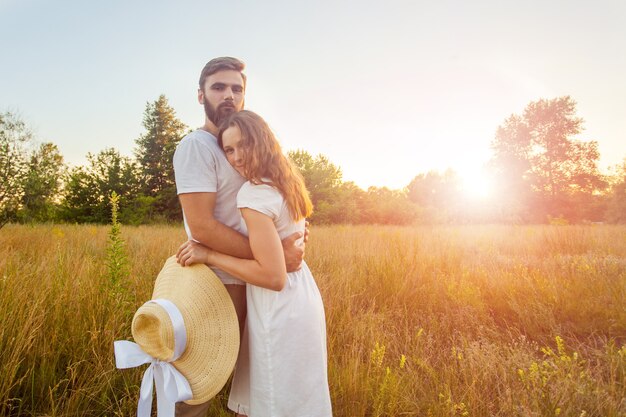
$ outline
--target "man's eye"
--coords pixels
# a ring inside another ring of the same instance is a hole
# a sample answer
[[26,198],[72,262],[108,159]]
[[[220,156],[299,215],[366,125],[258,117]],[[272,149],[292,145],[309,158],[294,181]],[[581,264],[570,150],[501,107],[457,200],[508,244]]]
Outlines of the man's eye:
[[243,92],[243,88],[241,87],[233,87],[233,91],[236,93],[241,93]]

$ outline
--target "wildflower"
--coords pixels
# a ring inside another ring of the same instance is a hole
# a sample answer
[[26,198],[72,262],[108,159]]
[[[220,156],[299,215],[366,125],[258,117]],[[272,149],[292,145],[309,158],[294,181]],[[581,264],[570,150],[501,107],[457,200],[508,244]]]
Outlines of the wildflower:
[[403,354],[402,353],[400,360],[399,368],[402,369],[403,369],[406,363],[406,356]]

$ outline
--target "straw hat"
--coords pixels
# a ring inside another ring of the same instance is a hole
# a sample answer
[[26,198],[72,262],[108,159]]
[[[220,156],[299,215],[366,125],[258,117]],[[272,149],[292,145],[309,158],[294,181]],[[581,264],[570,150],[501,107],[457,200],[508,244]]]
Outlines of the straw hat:
[[[198,404],[203,403],[214,397],[225,385],[234,368],[239,348],[239,329],[237,316],[233,304],[227,291],[217,276],[204,264],[182,267],[177,262],[173,255],[167,261],[156,279],[152,299],[166,299],[175,304],[182,314],[187,335],[186,349],[179,358],[172,363],[175,367],[188,381],[194,397],[185,403]],[[134,340],[147,354],[164,361],[172,358],[174,351],[174,332],[172,322],[168,314],[159,304],[148,303],[137,309],[132,322],[132,332]]]

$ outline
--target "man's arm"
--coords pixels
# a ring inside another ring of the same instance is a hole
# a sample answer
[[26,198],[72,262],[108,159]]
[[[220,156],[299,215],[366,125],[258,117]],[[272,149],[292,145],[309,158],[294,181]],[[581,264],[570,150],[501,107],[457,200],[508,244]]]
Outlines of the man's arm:
[[193,238],[206,246],[219,252],[243,259],[253,259],[252,252],[247,238],[233,229],[219,222],[213,215],[216,202],[216,192],[200,192],[198,193],[189,193],[179,194],[179,199],[184,212],[187,223]]
[[[179,197],[192,237],[204,245],[219,252],[244,259],[254,259],[248,239],[240,233],[218,221],[213,216],[216,198],[216,192],[203,192],[201,193],[190,193],[180,194]],[[300,269],[304,254],[304,243],[297,244],[297,241],[304,235],[300,232],[295,232],[282,240],[287,272],[293,272]],[[185,245],[178,249],[179,254]],[[308,233],[304,232],[305,240]]]
[[217,266],[224,271],[245,281],[250,284],[279,292],[283,288],[287,278],[287,273],[280,239],[272,219],[267,215],[253,209],[245,208],[242,210],[250,235],[250,241],[255,257],[251,260],[237,258],[209,249],[202,245],[194,242],[189,242],[185,249],[181,253],[179,262],[184,266],[200,263]]

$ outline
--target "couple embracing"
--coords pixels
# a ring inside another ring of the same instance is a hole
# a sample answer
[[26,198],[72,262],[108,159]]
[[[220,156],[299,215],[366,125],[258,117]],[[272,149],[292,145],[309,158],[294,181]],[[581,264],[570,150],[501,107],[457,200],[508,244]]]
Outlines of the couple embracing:
[[[303,242],[305,235],[305,218],[311,213],[312,205],[301,176],[284,154],[269,126],[259,115],[243,109],[246,85],[243,62],[235,58],[224,57],[211,60],[201,71],[197,100],[204,106],[206,116],[204,126],[183,138],[176,149],[174,163],[177,191],[183,210],[188,240],[178,249],[177,262],[184,266],[200,263],[209,265],[225,286],[235,307],[240,326],[241,344],[227,406],[239,416],[260,417],[328,417],[332,415],[328,385],[325,317],[321,296],[312,274],[303,260]],[[182,417],[205,416],[209,404],[189,405],[182,402],[176,404],[176,415]]]

